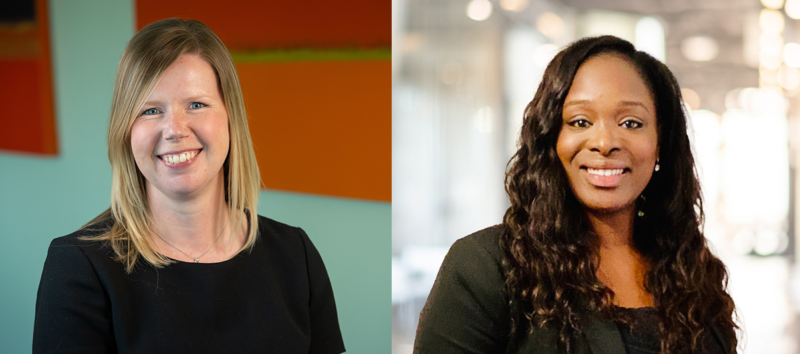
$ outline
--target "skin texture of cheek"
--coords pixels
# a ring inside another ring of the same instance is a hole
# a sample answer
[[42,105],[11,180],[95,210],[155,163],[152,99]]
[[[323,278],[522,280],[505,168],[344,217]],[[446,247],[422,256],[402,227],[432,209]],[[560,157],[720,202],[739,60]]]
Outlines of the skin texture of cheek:
[[155,158],[153,154],[157,141],[157,137],[151,135],[146,133],[147,128],[141,124],[144,124],[141,122],[135,122],[131,131],[131,148],[135,162],[140,172],[144,175],[146,179],[152,179],[154,176],[155,164],[153,160]]

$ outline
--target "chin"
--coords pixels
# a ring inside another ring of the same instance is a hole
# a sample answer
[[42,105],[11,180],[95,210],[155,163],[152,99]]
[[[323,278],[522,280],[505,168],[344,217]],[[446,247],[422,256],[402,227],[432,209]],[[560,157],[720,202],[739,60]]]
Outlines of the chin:
[[621,211],[624,210],[624,207],[617,206],[599,205],[586,205],[586,208],[593,213],[598,214],[613,214]]
[[631,209],[635,209],[635,198],[632,200],[612,200],[606,196],[605,198],[594,198],[587,200],[581,200],[581,204],[587,209],[595,213],[605,214],[614,213]]
[[189,195],[197,191],[202,188],[202,184],[190,179],[181,179],[183,180],[173,181],[170,183],[163,185],[164,190],[165,194],[176,195]]

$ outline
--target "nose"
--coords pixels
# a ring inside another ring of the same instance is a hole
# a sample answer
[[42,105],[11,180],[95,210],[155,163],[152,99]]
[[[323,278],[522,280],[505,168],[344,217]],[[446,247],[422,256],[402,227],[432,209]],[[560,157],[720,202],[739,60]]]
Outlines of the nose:
[[619,137],[617,135],[616,126],[613,122],[609,122],[605,120],[600,120],[587,132],[589,136],[586,143],[586,147],[592,151],[597,152],[604,156],[608,156],[615,151],[620,149]]
[[177,142],[188,135],[189,128],[188,127],[188,121],[186,115],[181,110],[171,110],[165,113],[163,135],[164,139]]

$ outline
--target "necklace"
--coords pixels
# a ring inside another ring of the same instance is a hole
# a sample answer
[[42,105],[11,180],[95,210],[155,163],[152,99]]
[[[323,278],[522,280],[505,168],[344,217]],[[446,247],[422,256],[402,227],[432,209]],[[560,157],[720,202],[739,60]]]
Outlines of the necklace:
[[163,241],[168,245],[178,251],[190,258],[194,259],[196,261],[193,263],[199,263],[199,259],[211,250],[221,237],[222,233],[223,235],[224,230],[227,226],[229,220],[227,220],[225,225],[220,232],[220,233],[213,244],[212,243],[211,247],[200,255],[196,257],[190,255],[174,246],[168,242],[156,232],[153,230],[154,233]]

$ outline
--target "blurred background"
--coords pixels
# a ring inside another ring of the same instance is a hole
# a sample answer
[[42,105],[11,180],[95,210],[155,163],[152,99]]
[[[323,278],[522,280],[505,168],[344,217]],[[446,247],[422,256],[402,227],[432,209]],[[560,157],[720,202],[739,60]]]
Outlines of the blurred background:
[[51,239],[71,233],[109,207],[111,178],[107,154],[106,131],[116,68],[126,44],[139,29],[154,21],[171,17],[201,20],[219,35],[233,55],[242,87],[253,141],[263,181],[258,214],[305,229],[324,260],[334,290],[342,333],[348,353],[383,353],[390,347],[390,281],[391,167],[390,156],[391,58],[390,3],[367,0],[285,2],[193,0],[6,0],[0,1],[0,144],[0,353],[30,353],[38,283]]
[[743,331],[740,353],[800,353],[800,273],[797,266],[797,165],[800,160],[800,96],[800,0],[392,0],[392,111],[393,185],[392,234],[392,353],[411,353],[418,316],[448,248],[456,239],[500,222],[508,204],[503,185],[504,167],[514,152],[525,106],[532,99],[545,67],[559,49],[580,37],[609,34],[624,38],[667,64],[679,81],[691,121],[689,130],[703,190],[706,216],[705,233],[714,251],[729,266],[731,294],[736,302]]

